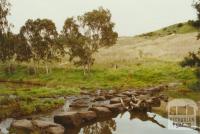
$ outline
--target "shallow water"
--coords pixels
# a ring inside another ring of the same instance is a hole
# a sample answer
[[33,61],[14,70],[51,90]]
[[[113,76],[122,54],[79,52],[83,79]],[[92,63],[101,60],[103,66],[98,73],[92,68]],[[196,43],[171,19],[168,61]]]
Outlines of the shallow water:
[[[80,128],[67,129],[66,132],[68,134],[144,134],[148,133],[153,134],[158,134],[162,133],[163,134],[200,134],[200,132],[187,128],[188,129],[181,130],[181,128],[177,128],[176,130],[171,130],[171,129],[167,127],[170,126],[174,123],[165,118],[160,115],[153,112],[144,113],[136,112],[126,112],[122,114],[120,114],[115,118],[100,122],[95,123],[91,125]],[[65,105],[62,108],[58,109],[51,113],[33,116],[30,117],[33,119],[38,119],[48,121],[53,121],[53,115],[54,115],[61,112],[72,111],[83,111],[89,109],[87,108],[70,108],[69,105],[75,99],[78,97],[72,96],[68,98],[67,97]],[[14,119],[7,119],[0,123],[0,128],[3,133],[4,134],[9,134],[8,130],[13,120]],[[105,104],[110,102],[105,101],[103,102],[94,102],[89,105],[96,104]],[[88,96],[81,96],[81,98],[85,98],[86,100],[90,101],[91,98],[88,98]],[[23,117],[26,118],[28,117]]]
[[126,112],[126,113],[118,115],[116,118],[107,121],[101,122],[99,122],[94,124],[80,129],[80,128],[75,129],[67,130],[68,133],[73,134],[148,134],[146,133],[155,134],[198,134],[200,133],[196,131],[191,129],[183,130],[179,129],[175,130],[170,130],[172,129],[168,128],[168,125],[172,125],[172,122],[171,122],[167,119],[157,114],[153,113],[146,113],[148,114],[140,113],[132,113]]

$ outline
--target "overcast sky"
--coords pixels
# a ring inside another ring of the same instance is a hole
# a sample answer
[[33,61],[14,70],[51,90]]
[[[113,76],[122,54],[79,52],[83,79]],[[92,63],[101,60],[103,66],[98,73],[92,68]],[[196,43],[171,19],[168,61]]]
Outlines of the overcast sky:
[[110,10],[112,14],[112,19],[116,24],[116,30],[120,36],[130,36],[158,29],[172,24],[186,21],[190,19],[196,19],[196,15],[195,11],[191,5],[193,0],[11,0],[12,5],[11,14],[9,20],[15,25],[14,32],[18,32],[19,28],[24,24],[27,19],[46,18],[52,19],[56,24],[58,30],[62,30],[61,29],[66,18],[68,17],[80,15],[86,12],[97,8],[101,6]]

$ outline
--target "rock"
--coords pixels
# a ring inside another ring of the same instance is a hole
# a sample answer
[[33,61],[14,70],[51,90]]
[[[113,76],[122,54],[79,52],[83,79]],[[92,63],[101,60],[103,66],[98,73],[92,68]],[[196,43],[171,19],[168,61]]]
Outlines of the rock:
[[89,107],[89,102],[85,99],[76,99],[78,100],[74,100],[69,106],[69,107],[73,107],[80,108]]
[[61,126],[61,125],[51,122],[38,120],[34,120],[32,121],[24,119],[25,120],[18,120],[13,122],[11,126],[11,133],[12,131],[18,134],[19,133],[33,133],[50,134],[64,134],[64,127]]
[[134,92],[138,95],[144,95],[148,94],[147,91],[142,90],[138,90]]
[[158,97],[154,97],[152,98],[147,101],[150,105],[152,107],[160,107],[161,103],[160,99]]
[[131,100],[131,98],[127,97],[128,98],[124,98],[123,100],[126,106]]
[[34,129],[31,121],[26,119],[22,119],[24,120],[18,120],[14,121],[11,125],[12,128],[16,129],[29,130],[33,130]]
[[78,127],[86,123],[92,122],[96,120],[97,118],[96,112],[92,111],[87,111],[83,112],[67,112],[57,115],[54,116],[54,121],[57,123],[62,125],[67,128],[68,127]]
[[98,101],[105,101],[106,100],[105,96],[98,96],[93,100]]
[[109,94],[106,94],[105,97],[106,99],[110,99],[113,98],[113,95]]
[[139,95],[137,98],[141,100],[147,100],[149,97],[149,95]]
[[50,127],[55,127],[59,126],[59,125],[52,122],[45,121],[37,120],[33,120],[32,123],[34,126],[35,127],[44,129]]
[[112,104],[104,105],[101,107],[105,107],[112,111],[114,113],[119,113],[124,111],[125,110],[122,105],[121,103],[116,103],[118,104]]
[[79,112],[77,113],[78,115],[81,119],[81,123],[83,123],[92,122],[96,120],[97,116],[96,112],[92,111],[87,111],[83,112]]
[[168,96],[164,95],[160,95],[159,98],[165,102],[168,102]]
[[167,88],[166,87],[165,85],[161,85],[159,86],[147,89],[145,90],[152,95],[153,95],[162,91]]
[[[114,97],[116,98],[112,98],[110,101],[110,104],[116,104],[121,103],[121,98],[119,97]],[[122,99],[124,100],[123,101],[125,104],[126,106],[131,100],[131,98],[127,97]]]
[[122,98],[124,98],[129,97],[127,95],[123,94],[118,94],[115,96]]
[[81,117],[76,113],[78,112],[65,112],[54,116],[54,122],[60,124],[65,127],[72,127],[76,126],[77,127],[81,125]]
[[121,94],[123,94],[129,97],[131,97],[131,96],[136,94],[134,93],[136,92],[126,91]]
[[[65,134],[79,134],[81,130],[81,128],[80,127],[76,128],[75,129],[73,128],[65,128]],[[89,133],[89,132],[88,131],[88,133]]]
[[104,118],[111,117],[112,115],[112,111],[105,107],[95,107],[88,109],[95,112],[96,112],[97,118],[101,118],[99,119]]
[[120,99],[122,98],[118,97],[114,97],[116,98],[112,98],[110,101],[110,105],[111,104],[121,103]]
[[65,131],[64,127],[60,126],[55,126],[57,127],[51,127],[47,129],[47,133],[50,134],[64,134],[64,130]]

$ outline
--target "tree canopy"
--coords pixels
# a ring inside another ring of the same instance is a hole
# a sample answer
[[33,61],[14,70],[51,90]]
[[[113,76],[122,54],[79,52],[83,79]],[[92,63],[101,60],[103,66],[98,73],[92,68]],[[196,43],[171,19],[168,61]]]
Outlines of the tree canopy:
[[111,14],[109,10],[101,8],[97,9],[99,10],[94,10],[90,12],[88,12],[81,16],[79,16],[75,18],[68,18],[65,22],[62,33],[64,38],[66,39],[66,43],[69,49],[70,61],[73,61],[74,64],[78,66],[83,66],[84,70],[84,72],[86,71],[90,71],[91,67],[94,63],[95,58],[94,60],[93,54],[97,52],[99,48],[111,46],[115,44],[118,36],[117,32],[114,31],[114,25],[115,25],[111,20]]
[[[26,41],[24,45],[25,48],[29,48],[30,54],[29,56],[34,63],[38,63],[41,62],[46,64],[46,68],[47,67],[47,63],[52,61],[54,60],[58,60],[59,57],[63,50],[62,46],[57,42],[56,41],[58,37],[58,32],[57,34],[55,23],[50,20],[46,19],[42,19],[32,20],[30,19],[26,21],[25,25],[21,27],[20,33],[21,39],[25,39]],[[27,53],[24,54],[27,55]]]

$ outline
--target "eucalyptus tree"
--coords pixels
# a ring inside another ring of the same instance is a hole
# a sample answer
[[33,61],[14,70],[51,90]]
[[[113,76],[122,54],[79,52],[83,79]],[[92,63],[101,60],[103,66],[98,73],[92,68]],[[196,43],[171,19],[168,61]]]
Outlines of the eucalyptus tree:
[[6,32],[9,27],[9,24],[7,18],[10,13],[10,9],[11,5],[9,1],[7,0],[0,0],[0,36],[2,36],[2,34]]
[[15,35],[11,33],[10,29],[11,25],[9,23],[7,18],[10,13],[10,9],[11,5],[8,0],[0,0],[0,60],[2,63],[6,63],[8,66],[7,71],[9,72],[13,71],[11,69],[11,65],[14,60],[15,53],[14,44]]
[[78,66],[82,66],[84,70],[84,75],[86,72],[90,72],[91,68],[91,67],[94,63],[95,60],[93,56],[99,49],[103,47],[107,47],[111,46],[115,44],[118,37],[118,33],[114,31],[114,27],[115,25],[111,20],[112,15],[111,14],[109,10],[101,8],[97,9],[99,10],[94,10],[90,12],[88,12],[81,16],[79,16],[75,18],[68,18],[65,22],[63,29],[62,34],[66,41],[69,50],[68,52],[70,56],[70,61],[74,63],[74,64]]
[[26,40],[27,45],[29,46],[31,55],[30,56],[30,60],[35,66],[35,64],[39,65],[39,63],[41,63],[45,64],[46,69],[46,73],[49,73],[49,67],[51,62],[59,59],[61,54],[63,50],[61,44],[56,41],[58,36],[58,32],[57,34],[55,23],[50,20],[46,19],[42,19],[32,20],[30,19],[26,21],[25,25],[21,27],[20,34],[21,38]]

